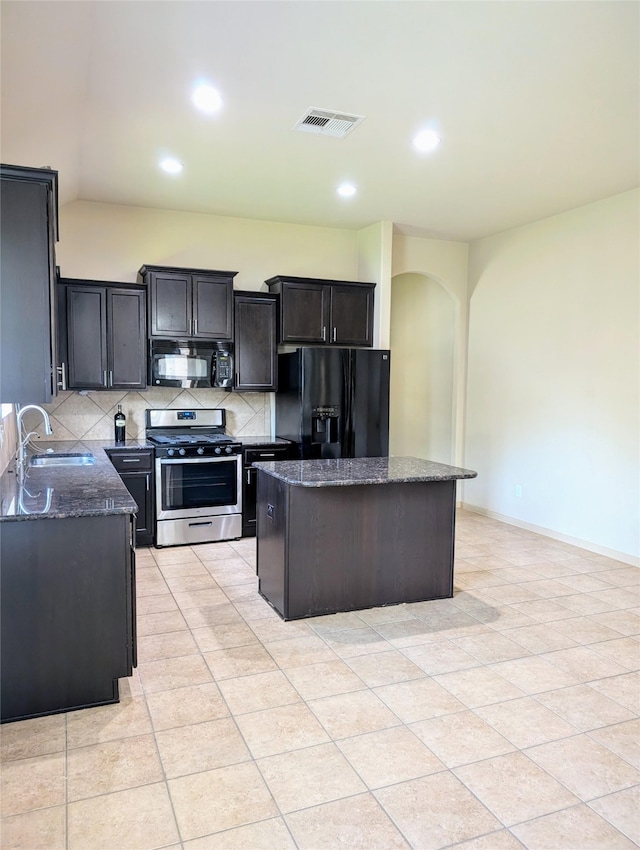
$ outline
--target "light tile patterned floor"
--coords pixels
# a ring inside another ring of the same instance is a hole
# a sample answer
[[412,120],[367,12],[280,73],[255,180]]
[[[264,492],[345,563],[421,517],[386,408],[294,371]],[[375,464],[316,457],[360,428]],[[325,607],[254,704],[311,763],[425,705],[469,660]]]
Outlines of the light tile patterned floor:
[[138,552],[139,666],[133,678],[122,681],[119,704],[2,726],[2,849],[11,850],[375,850],[458,848],[462,850],[621,850],[640,844],[640,569],[476,515],[460,512],[457,520],[455,598],[284,623],[256,593],[254,540]]

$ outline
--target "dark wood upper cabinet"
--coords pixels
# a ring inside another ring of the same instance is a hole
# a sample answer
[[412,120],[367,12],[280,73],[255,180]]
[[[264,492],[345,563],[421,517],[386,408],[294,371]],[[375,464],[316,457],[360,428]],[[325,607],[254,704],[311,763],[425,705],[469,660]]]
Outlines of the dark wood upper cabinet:
[[257,391],[264,392],[277,390],[277,340],[276,335],[278,297],[269,293],[247,292],[236,291],[234,295],[235,355],[235,374],[234,389],[241,391]]
[[68,368],[67,388],[72,389],[103,389],[108,387],[106,344],[106,289],[101,287],[72,286],[66,286],[66,308]]
[[331,285],[331,337],[330,342],[334,344],[352,346],[373,346],[374,284],[370,285],[360,284],[356,286]]
[[270,291],[280,296],[280,329],[279,342],[285,344],[356,346],[373,346],[374,283],[364,283],[322,280],[296,277],[277,276],[265,281]]
[[151,337],[169,339],[202,339],[231,341],[233,337],[233,279],[238,272],[166,267],[145,265],[138,271],[138,279],[147,286],[149,298],[149,333]]
[[147,360],[146,331],[146,293],[142,290],[107,288],[107,365],[111,388],[134,390],[146,387]]
[[60,339],[62,373],[66,380],[65,389],[116,389],[133,390],[146,388],[146,292],[141,287],[122,285],[109,285],[105,282],[64,279],[60,282],[63,292],[61,314],[66,320]]
[[57,361],[55,284],[56,280],[55,245],[57,238],[57,171],[6,165],[1,165],[0,171],[0,402],[25,404],[30,403],[48,403],[57,392],[55,368]]
[[187,337],[192,335],[192,288],[190,275],[167,275],[159,273],[150,275],[148,288],[150,319],[150,326],[149,331],[151,336],[168,337]]

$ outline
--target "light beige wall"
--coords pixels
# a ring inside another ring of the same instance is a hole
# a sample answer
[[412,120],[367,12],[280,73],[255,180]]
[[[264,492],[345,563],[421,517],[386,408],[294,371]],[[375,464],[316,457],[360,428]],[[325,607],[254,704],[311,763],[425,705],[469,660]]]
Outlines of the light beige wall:
[[393,245],[393,226],[391,222],[378,222],[358,232],[358,280],[376,282],[374,324],[374,347],[385,349],[390,348],[391,281],[391,276]]
[[[467,280],[468,247],[466,243],[407,236],[396,231],[393,237],[393,249],[391,303],[391,321],[393,326],[396,306],[395,283],[399,276],[409,273],[416,273],[429,279],[431,285],[440,284],[450,296],[453,309],[450,313],[440,313],[440,319],[449,322],[448,328],[440,328],[441,339],[440,346],[450,334],[453,340],[453,361],[451,378],[453,447],[450,461],[461,466],[464,461],[464,433],[468,315]],[[411,384],[416,388],[423,379],[409,353],[397,352],[392,345],[392,368],[396,375],[400,369],[407,376],[411,375]],[[427,315],[422,316],[418,309],[412,313],[412,322],[417,323],[430,321]],[[430,310],[436,305],[432,298]],[[390,436],[394,440],[393,428]],[[420,310],[426,309],[423,304]]]
[[391,375],[390,453],[397,456],[404,455],[421,457],[444,463],[452,463],[454,446],[453,407],[454,392],[455,306],[452,297],[436,280],[418,274],[402,274],[393,279],[391,329],[392,360]]
[[[639,367],[640,193],[632,191],[470,245],[470,314],[467,413],[466,464],[478,470],[478,479],[465,483],[465,503],[585,543],[592,548],[635,559],[639,553],[639,490],[640,378]],[[516,484],[522,488],[522,498],[516,498]]]
[[235,289],[264,290],[264,280],[279,274],[357,280],[358,268],[357,231],[268,222],[201,214],[120,206],[82,201],[75,201],[60,208],[60,239],[56,253],[63,277],[98,279],[134,282],[141,264],[170,265],[240,271],[234,282]]

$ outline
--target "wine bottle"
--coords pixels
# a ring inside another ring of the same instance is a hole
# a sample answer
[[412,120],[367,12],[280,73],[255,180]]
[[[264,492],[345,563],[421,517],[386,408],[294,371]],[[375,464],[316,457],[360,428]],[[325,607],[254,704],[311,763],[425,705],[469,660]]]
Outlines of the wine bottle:
[[115,441],[117,443],[124,443],[126,438],[126,419],[125,415],[122,411],[122,405],[118,404],[117,412],[114,417]]

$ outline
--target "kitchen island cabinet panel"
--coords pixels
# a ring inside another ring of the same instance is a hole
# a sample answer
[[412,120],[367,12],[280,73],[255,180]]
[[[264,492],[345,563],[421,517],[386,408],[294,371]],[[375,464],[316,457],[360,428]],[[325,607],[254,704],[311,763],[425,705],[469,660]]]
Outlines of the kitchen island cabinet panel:
[[1,529],[1,718],[3,722],[118,701],[118,678],[130,676],[135,665],[135,568],[130,514],[96,517],[70,517],[66,519],[4,522]]
[[456,479],[475,477],[476,472],[414,458],[360,458],[352,459],[293,461],[258,464],[257,555],[259,591],[285,620],[400,603],[446,598],[453,596],[453,576]]
[[[286,619],[291,619],[399,603],[451,597],[453,589],[453,540],[451,531],[455,510],[455,486],[453,482],[316,489],[279,487],[262,492],[259,478],[259,569],[260,591]],[[269,519],[263,499],[274,505],[274,519]],[[264,527],[266,548],[261,537]]]

